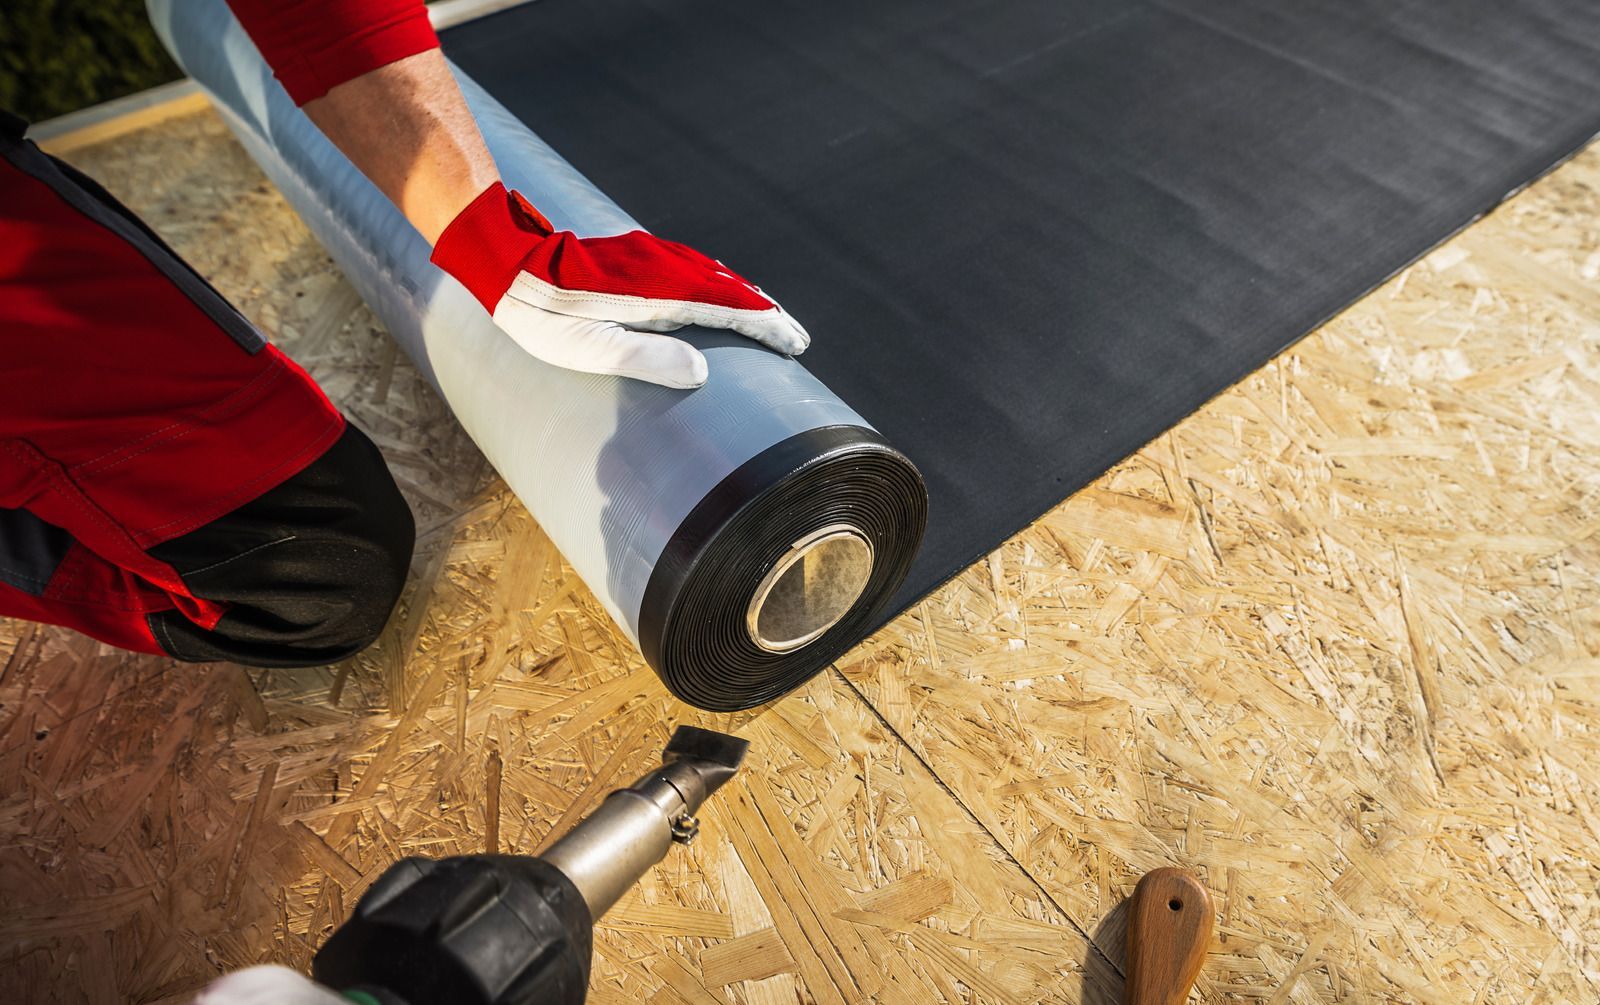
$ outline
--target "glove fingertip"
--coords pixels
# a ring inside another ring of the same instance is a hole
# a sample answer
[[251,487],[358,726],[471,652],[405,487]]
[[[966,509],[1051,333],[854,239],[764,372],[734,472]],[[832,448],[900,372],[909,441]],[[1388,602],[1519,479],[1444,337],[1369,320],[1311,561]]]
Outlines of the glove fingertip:
[[693,351],[692,357],[687,360],[687,365],[679,374],[681,382],[677,386],[687,389],[697,388],[703,386],[709,378],[709,369],[705,357],[699,351]]
[[[703,386],[709,378],[709,368],[705,356],[698,350],[686,343],[664,336],[651,336],[662,341],[652,344],[647,355],[632,360],[627,368],[618,370],[619,375],[640,379],[670,388],[688,390]],[[672,348],[661,351],[668,343],[672,343]]]
[[789,319],[793,327],[795,333],[799,341],[799,348],[795,351],[795,355],[805,351],[811,345],[811,337],[806,329],[796,320],[786,315]]
[[770,339],[769,344],[790,356],[797,356],[805,352],[811,341],[809,334],[792,316],[783,313],[780,326]]

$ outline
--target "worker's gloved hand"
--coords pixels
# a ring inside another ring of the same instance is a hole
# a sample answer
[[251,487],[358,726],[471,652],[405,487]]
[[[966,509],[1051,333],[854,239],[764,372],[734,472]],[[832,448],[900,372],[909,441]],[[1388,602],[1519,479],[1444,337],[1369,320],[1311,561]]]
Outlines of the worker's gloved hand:
[[227,974],[207,985],[193,1001],[192,1005],[350,1005],[349,1000],[311,981],[295,971],[280,966],[262,965]]
[[526,199],[497,182],[465,208],[439,237],[431,260],[462,283],[489,310],[498,326],[531,355],[568,369],[632,377],[680,389],[705,383],[708,368],[702,354],[686,342],[663,334],[691,324],[733,330],[784,354],[800,354],[810,342],[805,329],[757,287],[693,249],[637,231],[609,237],[579,238],[569,231],[558,232]]

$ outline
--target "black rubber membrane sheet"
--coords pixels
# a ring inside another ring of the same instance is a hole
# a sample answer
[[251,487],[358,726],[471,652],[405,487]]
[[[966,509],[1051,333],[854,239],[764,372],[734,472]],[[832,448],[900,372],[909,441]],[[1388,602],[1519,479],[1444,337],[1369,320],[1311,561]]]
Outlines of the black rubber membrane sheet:
[[1600,1],[1583,0],[542,0],[448,30],[446,53],[647,228],[717,256],[762,285],[808,326],[815,341],[801,361],[921,467],[931,496],[926,544],[890,613],[901,610],[1600,132]]

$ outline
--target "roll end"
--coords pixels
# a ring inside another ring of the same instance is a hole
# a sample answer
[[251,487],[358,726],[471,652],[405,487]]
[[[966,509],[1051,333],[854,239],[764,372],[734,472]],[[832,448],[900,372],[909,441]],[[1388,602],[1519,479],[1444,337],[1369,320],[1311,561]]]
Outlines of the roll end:
[[640,608],[639,641],[645,657],[675,697],[710,711],[739,711],[770,702],[799,687],[865,636],[903,581],[921,541],[927,518],[927,495],[916,467],[873,430],[864,426],[842,425],[808,430],[772,446],[726,477],[682,522],[654,569]]

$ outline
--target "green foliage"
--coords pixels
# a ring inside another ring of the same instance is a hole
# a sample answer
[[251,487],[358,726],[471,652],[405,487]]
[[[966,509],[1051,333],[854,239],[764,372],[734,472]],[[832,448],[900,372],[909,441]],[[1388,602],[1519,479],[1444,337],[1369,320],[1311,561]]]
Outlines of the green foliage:
[[165,52],[148,21],[143,0],[0,0],[0,106],[36,122],[179,78],[182,73]]

